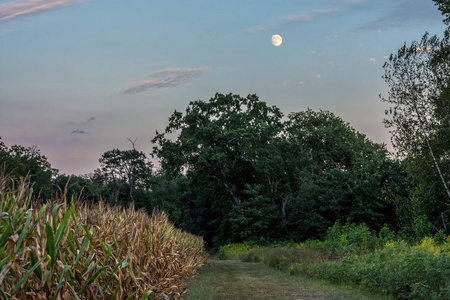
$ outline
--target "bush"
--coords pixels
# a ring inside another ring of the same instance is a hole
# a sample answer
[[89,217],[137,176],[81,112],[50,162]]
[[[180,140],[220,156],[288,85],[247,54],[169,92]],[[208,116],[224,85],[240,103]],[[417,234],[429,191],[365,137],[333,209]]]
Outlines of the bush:
[[445,232],[438,232],[434,238],[424,237],[420,242],[413,244],[402,240],[386,226],[381,229],[377,236],[368,229],[366,225],[347,224],[343,226],[337,223],[328,230],[327,238],[324,242],[318,241],[313,241],[281,247],[267,247],[249,250],[241,255],[242,261],[262,262],[272,267],[286,271],[293,275],[300,275],[328,280],[332,282],[358,285],[368,290],[395,296],[401,299],[450,299],[450,237],[446,237]]
[[218,258],[222,260],[235,259],[239,259],[240,255],[241,255],[248,252],[249,251],[253,248],[257,248],[259,246],[250,246],[246,244],[238,243],[240,244],[233,244],[229,243],[229,244],[220,247],[219,250],[218,254]]
[[450,256],[446,255],[439,247],[435,246],[430,238],[427,238],[413,248],[404,242],[388,242],[385,247],[364,255],[353,255],[347,256],[337,261],[309,266],[306,272],[313,277],[325,279],[340,283],[350,283],[362,286],[367,289],[393,295],[402,299],[426,299],[449,298],[450,276]]
[[337,223],[328,229],[328,230],[325,242],[327,243],[329,251],[332,256],[342,257],[346,255],[355,254],[363,254],[375,249],[378,243],[378,239],[376,237],[364,223],[357,225],[349,223],[343,226]]

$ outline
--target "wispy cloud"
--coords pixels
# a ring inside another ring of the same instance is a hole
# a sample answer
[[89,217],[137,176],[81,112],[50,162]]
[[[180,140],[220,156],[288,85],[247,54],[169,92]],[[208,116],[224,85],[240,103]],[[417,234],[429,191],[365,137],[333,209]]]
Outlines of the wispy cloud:
[[77,130],[72,131],[71,134],[87,134],[87,132],[82,130],[77,129]]
[[[90,117],[84,121],[78,122],[70,121],[64,124],[63,125],[66,131],[67,130],[72,130],[70,135],[85,135],[90,134],[89,128],[90,129],[92,129],[93,123],[96,119],[95,117]],[[72,129],[77,128],[74,130]]]
[[319,10],[315,10],[295,15],[287,16],[282,18],[281,20],[288,23],[308,23],[312,21],[316,20],[324,16],[338,13],[342,11],[342,8],[336,7],[330,7],[332,8],[328,8]]
[[298,25],[321,21],[335,15],[341,15],[353,13],[360,11],[379,11],[373,8],[382,8],[383,14],[356,27],[352,32],[371,30],[381,31],[387,29],[409,27],[413,26],[422,22],[441,22],[441,17],[433,2],[429,0],[366,0],[331,0],[329,8],[318,9],[307,11],[270,20],[265,23],[246,29],[245,32],[252,33],[277,30],[286,26]]
[[211,68],[180,68],[176,69],[167,69],[155,71],[148,76],[154,79],[143,80],[124,88],[120,89],[120,92],[126,94],[131,94],[142,93],[154,89],[174,87],[182,84],[190,82],[196,78],[201,76],[207,71]]
[[[273,20],[265,25],[260,25],[249,28],[244,31],[250,33],[254,33],[264,31],[268,31],[276,29],[281,27],[285,25],[300,24],[304,24],[316,21],[328,16],[338,14],[346,11],[351,8],[352,2],[349,6],[347,1],[338,1],[345,4],[344,5],[340,4],[340,6],[335,6],[327,8],[307,11],[297,14],[282,17],[276,20]],[[358,1],[354,3],[359,3]]]
[[393,7],[383,15],[367,22],[356,28],[356,31],[362,31],[373,30],[380,31],[388,29],[402,28],[409,27],[416,25],[420,25],[424,22],[429,22],[440,23],[441,21],[440,14],[433,2],[428,0],[417,0],[413,1],[406,1],[390,2],[386,1],[378,2],[380,6],[388,4]]
[[23,16],[42,12],[78,3],[88,1],[86,0],[29,0],[25,1],[11,1],[4,4],[0,4],[0,22]]

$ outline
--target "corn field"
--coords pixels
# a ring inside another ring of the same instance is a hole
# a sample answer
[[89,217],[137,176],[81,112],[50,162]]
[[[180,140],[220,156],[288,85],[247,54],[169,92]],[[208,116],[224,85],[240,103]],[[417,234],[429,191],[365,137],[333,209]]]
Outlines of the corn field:
[[0,208],[1,214],[0,235],[0,296],[5,299],[180,299],[185,292],[182,282],[186,278],[194,275],[197,269],[202,266],[206,259],[203,239],[181,231],[175,228],[164,214],[153,213],[151,217],[142,210],[136,211],[133,206],[126,209],[101,204],[68,203],[63,195],[59,200],[49,201],[45,204],[33,203],[31,186],[23,180],[12,189],[12,179],[3,173],[0,177]]

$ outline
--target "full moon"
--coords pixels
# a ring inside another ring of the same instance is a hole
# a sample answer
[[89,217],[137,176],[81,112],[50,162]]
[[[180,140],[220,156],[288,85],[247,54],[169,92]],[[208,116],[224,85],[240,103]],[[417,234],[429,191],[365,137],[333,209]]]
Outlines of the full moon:
[[282,37],[280,35],[276,34],[272,36],[271,41],[274,46],[280,46],[282,43]]

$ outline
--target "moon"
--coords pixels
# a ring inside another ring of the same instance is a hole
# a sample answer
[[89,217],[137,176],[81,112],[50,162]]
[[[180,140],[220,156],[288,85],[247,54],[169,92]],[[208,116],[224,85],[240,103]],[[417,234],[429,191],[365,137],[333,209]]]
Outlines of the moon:
[[282,37],[280,35],[276,34],[272,36],[271,41],[274,46],[280,46],[282,43]]

